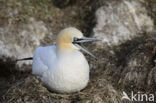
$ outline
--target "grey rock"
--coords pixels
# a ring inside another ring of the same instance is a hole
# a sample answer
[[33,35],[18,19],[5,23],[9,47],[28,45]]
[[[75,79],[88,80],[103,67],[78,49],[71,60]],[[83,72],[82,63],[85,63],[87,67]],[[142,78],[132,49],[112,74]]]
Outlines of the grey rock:
[[[5,58],[20,59],[18,58],[32,57],[34,49],[38,46],[40,45],[40,41],[45,40],[43,39],[47,36],[45,35],[52,35],[52,33],[46,28],[45,24],[41,21],[37,21],[33,18],[29,18],[29,19],[28,23],[24,24],[24,23],[19,25],[17,28],[12,22],[14,20],[14,16],[17,12],[17,11],[13,13],[12,12],[8,12],[10,13],[10,17],[8,21],[8,25],[1,27],[0,28],[0,57],[4,62],[5,60]],[[23,62],[18,62],[17,66],[22,66],[24,64],[29,64],[32,62],[28,61],[21,61]]]
[[137,36],[142,33],[147,32],[151,32],[153,29],[153,23],[152,19],[148,16],[146,8],[143,6],[144,0],[116,0],[113,1],[111,0],[97,10],[95,14],[96,16],[96,24],[94,28],[93,29],[93,35],[96,37],[102,38],[103,39],[103,43],[107,43],[106,44],[111,46],[114,45],[118,45]]

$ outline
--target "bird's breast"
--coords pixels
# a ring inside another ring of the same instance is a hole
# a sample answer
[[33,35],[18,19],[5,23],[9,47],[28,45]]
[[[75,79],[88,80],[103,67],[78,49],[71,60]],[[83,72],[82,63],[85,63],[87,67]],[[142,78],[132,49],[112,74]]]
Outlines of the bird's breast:
[[89,78],[89,66],[87,61],[82,53],[78,51],[74,51],[74,52],[62,54],[60,57],[58,57],[56,64],[53,68],[50,68],[45,74],[44,72],[43,80],[47,82],[46,84],[53,90],[56,90],[62,92],[71,92],[78,91],[82,89],[87,85]]
[[[89,72],[89,68],[88,63],[84,56],[81,52],[77,51],[74,51],[70,53],[67,53],[61,56],[58,60],[58,67],[60,71],[62,74],[63,75],[65,75],[64,79],[65,78],[67,77],[72,78],[70,77],[74,78],[75,76],[75,80],[77,78],[83,77]],[[80,77],[77,76],[78,73]]]

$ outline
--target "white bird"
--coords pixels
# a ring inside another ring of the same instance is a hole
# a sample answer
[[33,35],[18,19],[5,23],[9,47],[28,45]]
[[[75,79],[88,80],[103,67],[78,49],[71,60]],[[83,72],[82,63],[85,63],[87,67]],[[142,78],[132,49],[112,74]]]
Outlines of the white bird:
[[[87,61],[83,54],[79,51],[82,50],[94,57],[94,55],[86,49],[78,45],[84,42],[90,42],[99,40],[100,39],[92,38],[88,38],[83,36],[82,32],[77,29],[73,27],[63,29],[59,34],[58,33],[56,45],[54,45],[43,47],[37,47],[34,53],[33,60],[32,73],[40,78],[45,85],[49,90],[54,91],[61,93],[70,93],[79,91],[83,89],[87,86],[89,79],[89,66]],[[24,60],[26,59],[22,59],[20,60]]]

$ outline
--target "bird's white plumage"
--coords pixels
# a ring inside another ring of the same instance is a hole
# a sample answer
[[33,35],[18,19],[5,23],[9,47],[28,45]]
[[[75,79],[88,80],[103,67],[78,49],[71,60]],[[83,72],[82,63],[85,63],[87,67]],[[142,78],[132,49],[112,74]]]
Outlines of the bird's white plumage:
[[42,81],[51,89],[60,92],[74,92],[79,91],[84,88],[87,84],[89,79],[89,67],[87,62],[85,58],[81,52],[74,50],[75,51],[67,52],[58,57],[54,64],[55,65],[50,65],[49,69],[43,74]]
[[40,77],[42,81],[50,90],[59,92],[63,93],[67,93],[79,91],[84,88],[85,88],[89,80],[89,66],[87,61],[84,56],[72,43],[71,39],[76,36],[77,37],[81,37],[83,36],[81,32],[78,30],[74,28],[67,28],[58,36],[59,38],[57,39],[58,45],[55,46],[55,45],[44,47],[39,47],[35,50],[33,58],[33,64],[32,73]]

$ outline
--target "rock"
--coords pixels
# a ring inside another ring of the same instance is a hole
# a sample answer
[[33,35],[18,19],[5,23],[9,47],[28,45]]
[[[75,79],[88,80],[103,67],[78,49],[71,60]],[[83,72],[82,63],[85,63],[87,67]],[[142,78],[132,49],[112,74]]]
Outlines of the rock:
[[[16,59],[28,57],[32,57],[34,49],[38,46],[40,45],[40,41],[44,40],[45,36],[48,35],[52,35],[52,33],[48,31],[48,30],[45,25],[42,21],[37,21],[33,18],[29,18],[28,23],[24,24],[20,24],[17,28],[12,22],[14,18],[13,15],[15,14],[9,14],[13,16],[8,20],[8,25],[1,27],[0,28],[0,57],[4,62],[6,57],[7,58]],[[25,62],[18,62],[18,66],[22,66],[24,64],[29,64],[32,62],[28,61],[23,61]],[[10,11],[9,13],[11,13]],[[17,14],[17,11],[16,12]]]
[[96,37],[102,38],[104,43],[105,43],[110,46],[114,45],[118,45],[126,41],[138,36],[141,33],[147,32],[151,32],[153,29],[153,23],[152,19],[148,16],[146,8],[143,5],[143,0],[120,0],[115,1],[111,0],[112,1],[106,2],[108,4],[104,5],[97,10],[95,14],[96,16],[96,24],[94,28],[93,29],[93,35]]

